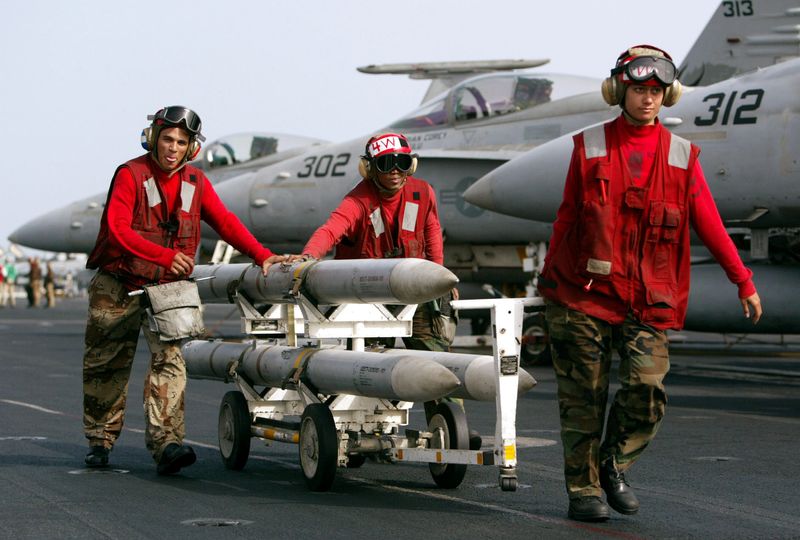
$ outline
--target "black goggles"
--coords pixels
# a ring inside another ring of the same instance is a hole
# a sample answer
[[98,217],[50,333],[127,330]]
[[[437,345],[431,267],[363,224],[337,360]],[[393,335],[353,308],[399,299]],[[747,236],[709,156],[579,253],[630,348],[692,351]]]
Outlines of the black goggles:
[[158,111],[152,118],[157,124],[159,120],[167,124],[177,126],[184,125],[187,130],[193,135],[204,140],[200,132],[202,127],[202,123],[199,116],[193,110],[180,106],[169,106]]
[[384,154],[374,158],[373,159],[377,170],[382,173],[388,173],[397,168],[402,173],[408,172],[411,168],[413,163],[413,156],[410,154],[401,153],[399,154]]
[[636,82],[644,82],[652,78],[656,78],[662,84],[668,86],[672,84],[676,78],[676,69],[673,63],[668,59],[663,57],[643,56],[639,56],[627,63],[611,70],[611,75],[616,75],[624,72],[631,81]]

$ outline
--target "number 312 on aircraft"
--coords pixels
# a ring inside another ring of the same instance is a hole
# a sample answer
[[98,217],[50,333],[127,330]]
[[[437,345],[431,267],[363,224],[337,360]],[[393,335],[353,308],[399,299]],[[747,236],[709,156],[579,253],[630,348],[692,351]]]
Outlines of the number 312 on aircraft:
[[[738,104],[735,110],[733,118],[733,124],[754,124],[758,121],[756,116],[749,116],[746,114],[755,111],[760,107],[764,94],[764,89],[751,89],[743,92],[739,95]],[[696,126],[709,126],[713,125],[717,122],[721,108],[726,101],[726,93],[714,93],[704,97],[703,102],[709,102],[709,110],[710,116],[706,117],[700,116],[695,117],[694,122]],[[738,91],[732,91],[728,97],[720,123],[722,125],[728,125],[730,115],[735,101],[736,101]]]

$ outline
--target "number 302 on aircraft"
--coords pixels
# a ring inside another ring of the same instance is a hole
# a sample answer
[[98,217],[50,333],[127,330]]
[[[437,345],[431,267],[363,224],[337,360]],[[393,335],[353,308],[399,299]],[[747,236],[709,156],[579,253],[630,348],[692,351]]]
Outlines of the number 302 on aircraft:
[[764,93],[764,89],[751,89],[743,92],[737,97],[738,91],[732,91],[728,97],[726,93],[713,93],[705,97],[702,101],[709,104],[708,116],[698,116],[693,120],[696,126],[711,126],[718,122],[720,110],[725,105],[720,124],[727,125],[735,102],[737,103],[733,116],[733,124],[754,124],[758,121],[756,116],[747,114],[757,110],[760,107]]
[[350,161],[351,153],[342,153],[335,156],[331,154],[326,154],[319,156],[312,156],[308,157],[303,160],[304,165],[301,171],[297,173],[297,177],[304,178],[311,176],[318,177],[332,176],[345,176],[345,168]]

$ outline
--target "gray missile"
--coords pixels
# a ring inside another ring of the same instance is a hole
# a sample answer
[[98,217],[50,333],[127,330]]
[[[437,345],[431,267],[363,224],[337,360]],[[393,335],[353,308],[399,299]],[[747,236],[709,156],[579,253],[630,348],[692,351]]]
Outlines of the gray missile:
[[441,398],[453,392],[459,385],[459,378],[445,367],[431,360],[413,356],[393,355],[336,349],[296,348],[254,342],[244,343],[193,340],[184,345],[182,350],[189,378],[229,381],[229,371],[234,361],[240,362],[236,372],[254,384],[280,388],[297,368],[305,364],[301,378],[323,394],[346,394],[406,401],[428,401]]
[[[496,379],[493,356],[483,355],[402,349],[379,349],[375,351],[392,356],[412,357],[432,360],[450,370],[460,380],[460,386],[451,393],[449,397],[461,398],[482,401],[494,401],[496,396]],[[518,370],[518,396],[520,396],[533,388],[538,383],[526,370]]]
[[[300,290],[321,304],[365,303],[418,304],[440,297],[457,285],[458,279],[454,274],[442,266],[427,260],[412,258],[366,259],[309,261],[285,265],[276,264],[270,267],[267,276],[263,276],[260,267],[248,264],[197,265],[191,277],[197,279],[201,300],[207,303],[231,303],[236,292],[242,293],[252,303],[293,303],[293,291]],[[202,279],[212,277],[216,279]]]

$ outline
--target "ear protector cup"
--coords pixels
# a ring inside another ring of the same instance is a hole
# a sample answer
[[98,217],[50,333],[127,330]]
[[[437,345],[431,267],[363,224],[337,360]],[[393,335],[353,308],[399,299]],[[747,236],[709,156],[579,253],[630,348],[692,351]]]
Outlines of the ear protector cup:
[[663,106],[670,107],[676,104],[679,100],[682,94],[683,89],[681,83],[676,79],[671,85],[665,88],[665,92],[663,102]]
[[152,135],[151,131],[151,127],[147,127],[142,130],[140,140],[141,145],[143,149],[149,152],[152,148],[151,139]]
[[624,94],[624,90],[623,86],[615,76],[605,78],[601,85],[601,93],[604,100],[608,105],[619,105]]
[[196,158],[199,153],[201,149],[201,144],[196,139],[191,141],[188,147],[186,156],[186,161],[192,161]]
[[412,163],[410,168],[407,173],[410,177],[411,176],[416,172],[418,164],[418,160],[416,156],[415,155],[412,159]]
[[359,161],[358,167],[358,171],[361,177],[365,179],[369,178],[371,169],[370,162],[367,158],[361,157]]
[[[601,89],[602,96],[606,103],[610,105],[619,105],[623,99],[626,85],[620,82],[617,77],[613,76],[607,78],[602,82]],[[664,88],[664,98],[662,104],[666,107],[670,107],[676,104],[682,95],[682,84],[676,79],[671,85]]]

